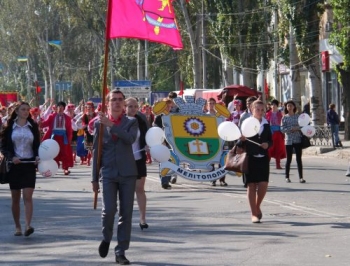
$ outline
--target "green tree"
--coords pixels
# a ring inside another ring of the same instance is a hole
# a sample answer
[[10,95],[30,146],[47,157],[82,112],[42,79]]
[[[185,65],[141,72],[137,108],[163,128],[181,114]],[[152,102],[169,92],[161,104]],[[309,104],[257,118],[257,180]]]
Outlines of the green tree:
[[226,0],[215,0],[211,1],[207,1],[209,9],[215,11],[209,15],[211,23],[211,30],[216,41],[216,45],[220,51],[222,59],[228,58],[231,65],[239,72],[243,75],[244,85],[248,86],[252,88],[257,88],[256,81],[258,72],[267,69],[269,64],[269,60],[272,56],[272,36],[268,29],[272,18],[271,7],[267,9],[267,2],[262,0],[254,1],[246,1],[240,0],[236,1]]
[[[294,0],[284,0],[282,1],[277,1],[277,3],[281,12],[279,28],[282,35],[282,40],[288,31],[289,35],[295,37],[295,46],[291,45],[294,39],[289,38],[289,55],[286,59],[290,60],[292,82],[298,79],[300,75],[299,72],[302,65],[307,69],[310,82],[310,95],[309,95],[312,113],[312,120],[315,125],[324,125],[325,121],[325,114],[322,97],[322,87],[320,66],[319,57],[320,18],[324,10],[322,6],[323,1],[307,0],[300,1]],[[299,105],[301,101],[300,96],[300,83],[296,83],[295,87],[297,99],[293,99]]]

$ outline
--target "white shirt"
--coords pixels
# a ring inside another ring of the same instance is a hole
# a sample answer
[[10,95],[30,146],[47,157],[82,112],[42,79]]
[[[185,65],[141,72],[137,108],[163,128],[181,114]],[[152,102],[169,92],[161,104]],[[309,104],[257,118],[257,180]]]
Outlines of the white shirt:
[[27,120],[27,123],[23,126],[18,125],[16,122],[14,122],[12,135],[11,137],[14,145],[15,157],[17,157],[25,159],[33,158],[34,156],[33,149],[32,149],[34,138],[34,137],[30,129],[31,125]]

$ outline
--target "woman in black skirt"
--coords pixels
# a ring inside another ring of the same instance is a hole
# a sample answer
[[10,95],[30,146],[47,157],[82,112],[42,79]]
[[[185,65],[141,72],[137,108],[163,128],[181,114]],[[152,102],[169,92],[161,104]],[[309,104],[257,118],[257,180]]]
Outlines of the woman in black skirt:
[[[31,223],[33,212],[33,202],[32,197],[36,181],[36,166],[39,160],[38,151],[40,144],[40,134],[38,126],[30,116],[30,107],[28,103],[24,102],[17,102],[15,108],[11,114],[6,127],[1,131],[0,135],[1,141],[0,146],[0,150],[8,160],[12,162],[10,166],[9,177],[9,185],[11,190],[12,204],[12,213],[16,229],[15,236],[22,236],[22,231],[20,221],[20,205],[21,193],[23,193],[23,197],[25,209],[25,230],[24,235],[27,236],[31,235],[34,231],[34,227],[31,227]],[[25,163],[25,161],[32,161],[36,163]]]
[[146,145],[145,136],[148,129],[148,125],[144,117],[143,119],[138,112],[139,107],[136,99],[131,97],[125,100],[126,106],[126,115],[131,119],[138,119],[139,131],[136,139],[132,146],[137,167],[138,173],[135,190],[137,202],[139,207],[140,219],[139,225],[141,230],[149,228],[146,222],[146,206],[147,200],[145,192],[145,183],[147,174],[146,159],[147,159],[146,152]]
[[259,100],[253,102],[252,112],[253,116],[260,121],[260,131],[254,136],[249,138],[241,137],[241,141],[243,141],[243,145],[245,146],[248,157],[248,164],[249,172],[244,174],[244,183],[247,188],[247,196],[251,210],[252,222],[255,223],[259,223],[262,218],[262,214],[260,206],[266,194],[269,180],[269,165],[268,148],[272,146],[272,135],[269,123],[264,117],[265,111],[265,106],[263,102]]

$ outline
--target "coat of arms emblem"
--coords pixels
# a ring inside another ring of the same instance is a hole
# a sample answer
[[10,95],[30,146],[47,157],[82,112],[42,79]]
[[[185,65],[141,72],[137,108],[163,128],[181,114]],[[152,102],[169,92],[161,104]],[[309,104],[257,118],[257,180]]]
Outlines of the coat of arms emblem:
[[215,108],[217,112],[215,116],[203,112],[203,108],[206,102],[205,99],[199,98],[195,100],[193,96],[185,96],[185,100],[179,97],[174,100],[179,109],[179,112],[173,113],[165,111],[165,102],[159,102],[155,104],[153,110],[156,115],[163,113],[162,119],[165,133],[166,140],[171,147],[171,157],[169,161],[160,164],[160,172],[162,177],[170,173],[175,173],[187,179],[195,181],[213,181],[223,176],[227,173],[222,167],[217,169],[213,170],[213,164],[224,165],[224,161],[227,151],[223,150],[224,141],[218,135],[217,129],[219,124],[227,119],[231,115],[226,108],[220,104],[216,104]]

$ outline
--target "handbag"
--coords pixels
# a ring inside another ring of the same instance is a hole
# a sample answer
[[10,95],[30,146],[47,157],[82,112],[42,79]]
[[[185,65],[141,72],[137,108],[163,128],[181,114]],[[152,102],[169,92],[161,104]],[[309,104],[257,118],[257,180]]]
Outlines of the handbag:
[[243,148],[236,145],[228,152],[226,159],[224,169],[230,171],[244,173],[248,173],[248,156],[244,148]]
[[311,145],[310,139],[306,136],[304,135],[302,135],[301,140],[301,145],[302,149],[304,149],[310,147]]
[[1,151],[0,153],[0,184],[5,184],[9,183],[9,178],[8,174],[9,170],[8,160],[7,159]]

